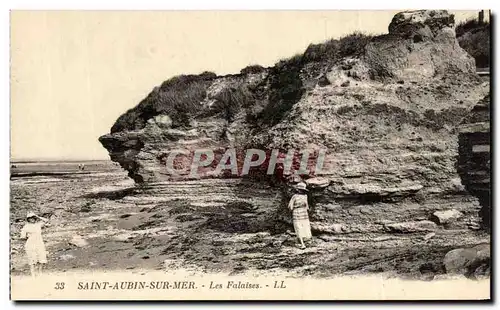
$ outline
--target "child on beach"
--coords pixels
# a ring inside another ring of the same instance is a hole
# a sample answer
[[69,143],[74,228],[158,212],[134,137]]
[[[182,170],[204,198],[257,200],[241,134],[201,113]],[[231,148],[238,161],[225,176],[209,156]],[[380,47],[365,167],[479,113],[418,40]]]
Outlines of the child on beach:
[[32,276],[41,275],[42,271],[42,266],[47,263],[47,254],[44,242],[42,236],[42,227],[47,224],[48,220],[35,214],[34,212],[28,212],[27,216],[26,218],[27,222],[24,226],[21,231],[21,238],[26,240],[25,249],[30,267],[30,271]]

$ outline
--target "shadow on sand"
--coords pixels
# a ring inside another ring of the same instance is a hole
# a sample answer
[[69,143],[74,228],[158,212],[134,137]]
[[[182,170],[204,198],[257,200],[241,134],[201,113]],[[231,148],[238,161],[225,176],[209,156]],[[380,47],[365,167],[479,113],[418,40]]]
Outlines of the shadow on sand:
[[113,190],[108,190],[90,193],[80,196],[80,198],[90,198],[103,199],[101,198],[112,200],[116,200],[121,199],[127,196],[132,196],[137,194],[139,190],[135,187],[129,187],[129,188]]

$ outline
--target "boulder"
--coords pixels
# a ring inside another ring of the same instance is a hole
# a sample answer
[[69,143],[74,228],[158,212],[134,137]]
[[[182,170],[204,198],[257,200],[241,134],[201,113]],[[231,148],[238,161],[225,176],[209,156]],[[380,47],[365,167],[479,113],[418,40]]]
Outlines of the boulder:
[[450,209],[452,210],[441,211],[437,211],[433,213],[432,220],[438,224],[446,224],[451,223],[455,221],[463,216],[463,213],[454,209]]
[[160,127],[166,128],[170,128],[172,125],[172,121],[168,115],[165,115],[161,114],[156,116],[152,119],[154,123]]
[[444,257],[443,262],[447,273],[454,274],[462,274],[469,277],[472,276],[489,275],[490,271],[490,244],[482,244],[471,248],[460,248],[449,251]]
[[473,249],[467,248],[469,249],[462,248],[458,248],[460,249],[455,249],[448,252],[445,256],[443,260],[444,265],[447,273],[452,273],[463,274],[467,273],[469,267],[476,259],[477,255],[477,251]]
[[330,183],[330,180],[326,178],[322,177],[315,177],[313,178],[308,179],[305,181],[306,185],[310,188],[323,188],[327,187]]
[[477,259],[482,260],[488,260],[491,258],[490,254],[490,245],[488,244],[481,244],[474,247],[472,248],[475,249],[477,252]]

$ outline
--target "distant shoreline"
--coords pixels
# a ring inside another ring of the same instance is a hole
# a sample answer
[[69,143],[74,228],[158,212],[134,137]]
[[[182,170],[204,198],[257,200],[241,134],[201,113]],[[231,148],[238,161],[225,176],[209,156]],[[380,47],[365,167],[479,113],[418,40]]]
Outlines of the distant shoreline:
[[10,163],[14,164],[33,163],[68,163],[89,162],[97,162],[110,161],[110,159],[40,159],[20,160],[16,160],[10,159]]

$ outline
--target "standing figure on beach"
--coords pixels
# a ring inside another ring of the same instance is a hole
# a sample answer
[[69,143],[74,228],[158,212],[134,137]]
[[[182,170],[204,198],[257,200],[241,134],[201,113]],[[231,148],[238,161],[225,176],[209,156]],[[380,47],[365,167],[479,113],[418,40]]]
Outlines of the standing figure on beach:
[[21,239],[27,239],[25,245],[25,249],[30,267],[30,271],[32,276],[41,275],[42,271],[42,266],[47,263],[47,254],[44,242],[42,236],[42,227],[49,221],[45,218],[41,217],[37,215],[33,212],[28,212],[26,219],[27,219],[27,223],[24,226],[21,231]]
[[297,193],[291,197],[288,207],[292,212],[294,228],[296,235],[299,239],[302,249],[305,249],[304,239],[308,239],[312,238],[308,212],[309,209],[306,184],[302,182],[296,185]]

